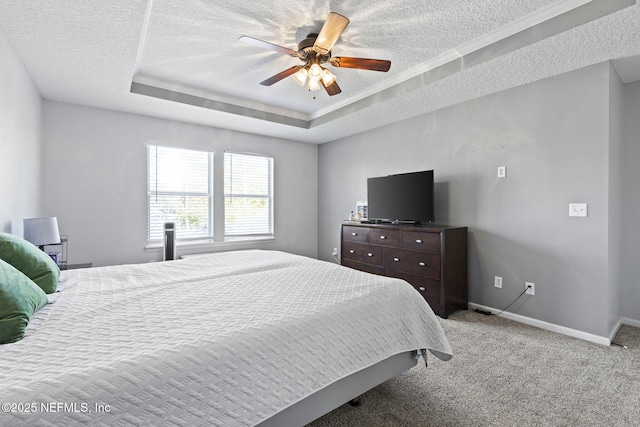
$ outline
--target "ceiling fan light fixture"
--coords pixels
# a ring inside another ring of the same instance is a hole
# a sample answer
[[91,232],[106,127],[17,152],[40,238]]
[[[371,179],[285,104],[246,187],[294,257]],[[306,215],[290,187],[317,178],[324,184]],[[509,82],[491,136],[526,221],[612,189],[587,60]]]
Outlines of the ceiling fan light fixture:
[[310,78],[309,80],[308,89],[310,91],[314,91],[319,90],[321,86],[320,83],[320,79],[314,79]]
[[307,78],[308,72],[306,68],[302,67],[299,71],[292,75],[297,84],[301,85],[299,86],[304,86],[306,82]]
[[314,80],[318,81],[322,77],[323,69],[321,66],[316,63],[313,63],[309,68],[308,74],[310,79],[310,80]]
[[336,79],[336,76],[331,73],[328,69],[324,68],[323,67],[322,74],[322,80],[325,86],[328,86],[334,83]]

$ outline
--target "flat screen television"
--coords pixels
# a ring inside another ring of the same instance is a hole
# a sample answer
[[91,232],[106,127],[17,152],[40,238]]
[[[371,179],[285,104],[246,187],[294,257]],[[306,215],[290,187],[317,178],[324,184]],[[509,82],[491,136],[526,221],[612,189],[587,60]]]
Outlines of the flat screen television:
[[424,171],[368,178],[367,182],[368,212],[368,220],[389,222],[424,223],[434,222],[434,170]]

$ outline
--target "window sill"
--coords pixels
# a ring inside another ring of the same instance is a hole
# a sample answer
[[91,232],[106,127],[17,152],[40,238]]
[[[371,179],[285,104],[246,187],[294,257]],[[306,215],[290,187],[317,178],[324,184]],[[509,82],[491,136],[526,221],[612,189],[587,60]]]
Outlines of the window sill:
[[[225,247],[249,245],[257,243],[271,243],[276,241],[275,236],[267,236],[263,237],[257,236],[245,236],[241,237],[228,237],[223,241],[215,241],[211,239],[190,241],[176,241],[176,250],[185,249],[221,248]],[[163,243],[158,242],[154,243],[148,243],[143,249],[148,252],[153,251],[161,251],[164,247]]]

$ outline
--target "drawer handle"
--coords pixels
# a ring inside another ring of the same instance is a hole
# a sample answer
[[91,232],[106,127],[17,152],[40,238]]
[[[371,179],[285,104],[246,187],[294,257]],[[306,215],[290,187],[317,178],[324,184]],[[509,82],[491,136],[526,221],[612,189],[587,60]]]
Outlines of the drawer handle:
[[422,267],[426,266],[425,262],[419,262],[419,265]]
[[371,253],[367,253],[368,258],[369,257],[372,257],[374,255]]
[[399,258],[395,257],[393,259],[394,262],[398,262],[401,260]]
[[415,242],[419,244],[423,242],[421,239],[416,239],[416,241]]
[[419,290],[424,292],[425,290],[426,292],[426,288],[424,287],[419,287]]
[[383,235],[381,236],[380,237],[381,240],[385,240],[386,238],[387,237]]
[[352,254],[355,254],[355,250],[351,249],[349,252]]
[[351,236],[355,236],[359,235],[355,232],[350,233],[353,235]]

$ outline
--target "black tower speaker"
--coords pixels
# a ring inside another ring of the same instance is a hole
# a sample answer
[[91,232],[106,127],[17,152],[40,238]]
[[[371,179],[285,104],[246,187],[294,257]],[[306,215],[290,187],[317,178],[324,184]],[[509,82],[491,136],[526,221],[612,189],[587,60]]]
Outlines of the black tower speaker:
[[175,250],[175,223],[171,222],[164,223],[164,261],[175,260],[176,253]]

